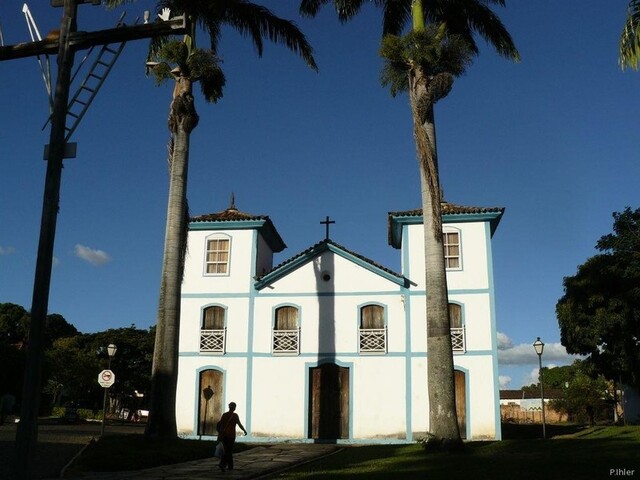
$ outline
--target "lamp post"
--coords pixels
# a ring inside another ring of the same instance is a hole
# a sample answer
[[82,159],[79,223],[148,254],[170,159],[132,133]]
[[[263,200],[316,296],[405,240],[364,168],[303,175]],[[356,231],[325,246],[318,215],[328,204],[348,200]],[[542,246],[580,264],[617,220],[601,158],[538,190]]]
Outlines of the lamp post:
[[[106,413],[106,408],[107,392],[110,387],[104,387],[103,404],[103,414],[101,430],[101,435],[103,437],[105,429]],[[108,362],[108,366],[107,370],[110,370],[111,366],[111,360],[115,355],[118,347],[114,344],[110,344],[107,346]]]
[[535,351],[538,356],[539,362],[539,376],[540,388],[542,416],[542,421],[543,439],[546,439],[546,427],[545,416],[544,393],[543,381],[542,364],[542,356],[544,348],[544,344],[538,336],[537,339],[533,344]]

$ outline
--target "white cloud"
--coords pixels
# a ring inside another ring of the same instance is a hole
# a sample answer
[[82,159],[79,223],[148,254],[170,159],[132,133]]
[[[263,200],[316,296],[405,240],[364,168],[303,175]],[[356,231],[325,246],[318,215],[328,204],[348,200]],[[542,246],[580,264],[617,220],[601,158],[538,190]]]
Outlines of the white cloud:
[[498,351],[499,350],[505,350],[513,347],[513,344],[511,339],[505,334],[501,332],[497,332]]
[[95,250],[83,245],[77,244],[75,247],[75,255],[84,260],[90,263],[95,266],[101,266],[111,261],[111,257],[105,252],[101,250]]
[[512,380],[512,378],[508,376],[502,375],[500,375],[499,378],[500,389],[505,389],[508,387]]
[[6,247],[0,246],[0,256],[5,255],[9,255],[15,253],[15,248],[10,246]]
[[537,367],[533,369],[527,374],[522,378],[522,385],[524,386],[528,386],[532,384],[537,384],[539,380],[539,367],[538,369]]
[[[534,349],[532,344],[522,344],[514,345],[509,337],[502,333],[498,333],[498,357],[500,365],[525,365],[538,363],[538,357]],[[543,362],[543,366],[550,366],[549,362],[556,362],[562,364],[571,364],[578,356],[568,354],[565,348],[558,342],[545,344],[542,358]]]

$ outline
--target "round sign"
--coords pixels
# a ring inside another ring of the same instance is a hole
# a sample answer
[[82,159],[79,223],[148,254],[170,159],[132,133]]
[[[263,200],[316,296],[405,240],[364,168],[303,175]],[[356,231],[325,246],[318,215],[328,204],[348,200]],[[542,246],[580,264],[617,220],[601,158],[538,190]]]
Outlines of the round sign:
[[98,376],[98,382],[102,387],[107,388],[113,385],[115,381],[115,374],[110,370],[102,370]]

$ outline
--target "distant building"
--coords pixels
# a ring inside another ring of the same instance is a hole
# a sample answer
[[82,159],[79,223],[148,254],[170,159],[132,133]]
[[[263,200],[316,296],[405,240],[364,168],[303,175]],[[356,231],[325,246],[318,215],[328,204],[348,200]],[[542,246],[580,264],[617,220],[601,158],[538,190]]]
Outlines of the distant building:
[[[542,403],[539,391],[509,390],[500,390],[500,409],[503,422],[526,423],[541,423],[542,419]],[[554,400],[562,397],[562,391],[555,389],[545,389],[545,420],[552,423],[566,421],[566,416],[550,407],[550,402]]]
[[[188,252],[182,291],[177,416],[180,435],[214,437],[215,424],[230,401],[234,401],[249,433],[248,441],[296,441],[335,440],[347,442],[408,442],[429,431],[424,253],[422,211],[393,212],[388,215],[389,244],[400,251],[402,272],[395,272],[327,238],[273,267],[273,255],[285,249],[285,244],[269,217],[240,212],[233,204],[222,212],[193,217],[189,225]],[[472,440],[501,438],[498,384],[497,343],[492,264],[492,238],[504,211],[500,208],[464,207],[443,202],[443,229],[451,314],[458,414],[462,435]]]

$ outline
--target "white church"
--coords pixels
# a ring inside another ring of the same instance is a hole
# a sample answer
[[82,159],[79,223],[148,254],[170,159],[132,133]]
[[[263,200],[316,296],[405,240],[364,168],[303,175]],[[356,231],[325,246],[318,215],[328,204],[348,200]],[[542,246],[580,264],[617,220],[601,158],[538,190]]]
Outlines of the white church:
[[[273,256],[287,247],[269,217],[242,213],[232,202],[230,209],[190,219],[188,249],[182,290],[177,411],[178,430],[181,436],[205,438],[216,435],[215,424],[230,401],[237,402],[239,416],[250,434],[242,441],[267,442],[297,441],[301,442],[330,441],[357,443],[415,441],[429,430],[425,285],[422,210],[388,213],[388,243],[401,252],[401,272],[397,273],[327,238],[274,267]],[[466,207],[443,202],[443,230],[452,325],[451,330],[455,370],[457,412],[462,436],[468,440],[501,439],[496,325],[492,265],[492,238],[503,214],[504,208]]]

